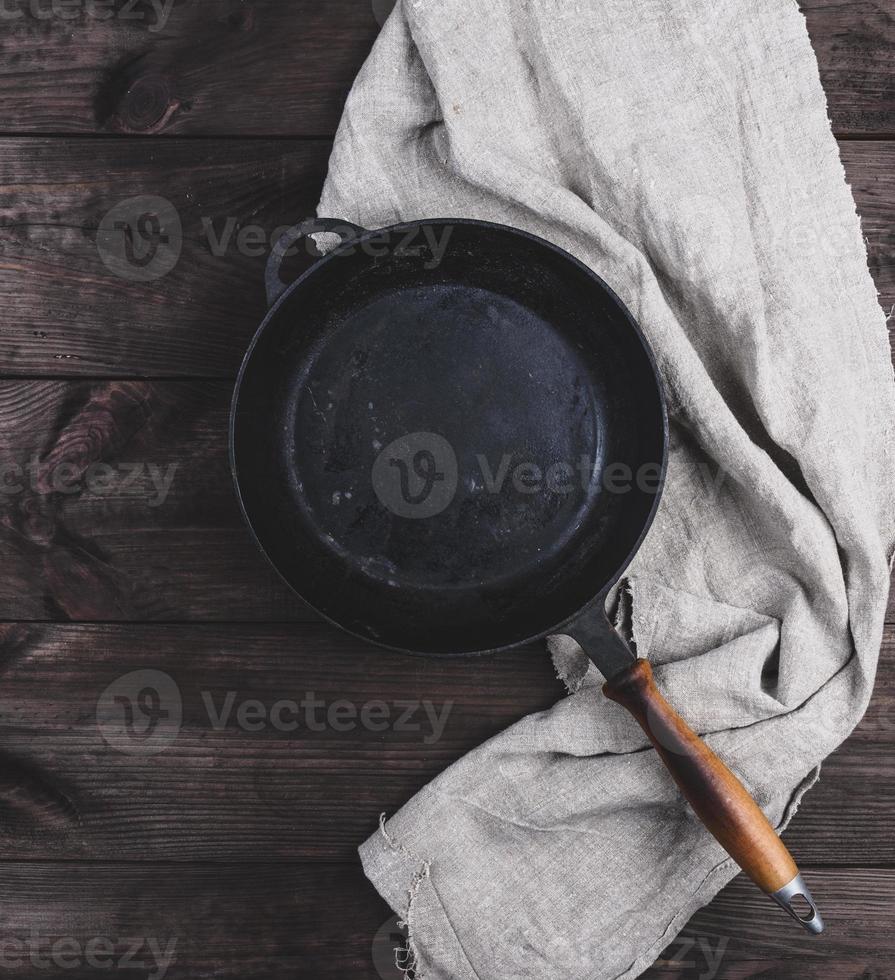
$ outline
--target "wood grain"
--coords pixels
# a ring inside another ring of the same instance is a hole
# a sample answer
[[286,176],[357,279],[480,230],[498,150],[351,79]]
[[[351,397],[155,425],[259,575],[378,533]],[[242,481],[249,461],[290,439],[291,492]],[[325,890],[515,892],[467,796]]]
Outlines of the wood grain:
[[[228,381],[32,381],[0,380],[0,558],[4,571],[0,581],[0,621],[179,621],[302,622],[320,618],[291,593],[258,552],[239,514],[229,472],[226,443],[231,385]],[[887,617],[895,623],[895,593]],[[108,484],[95,477],[108,474]]]
[[821,76],[834,129],[841,134],[895,134],[895,84],[893,80],[891,51],[895,38],[895,18],[890,0],[849,0],[848,4],[837,0],[800,0],[800,6],[805,13],[812,42],[819,62]]
[[70,5],[70,17],[34,16],[27,3],[6,5],[23,16],[4,21],[5,44],[10,48],[0,71],[0,117],[5,133],[112,133],[332,135],[336,128],[346,93],[380,29],[370,0],[307,0],[239,2],[235,0],[175,0],[166,19],[157,15],[158,5],[115,2],[116,15],[105,19],[90,15],[87,3]]
[[[0,914],[4,923],[4,948],[18,980],[75,976],[80,980],[100,980],[111,975],[128,975],[119,959],[139,941],[144,968],[133,975],[146,977],[157,964],[152,948],[173,953],[164,980],[194,980],[198,977],[268,980],[401,980],[390,953],[402,940],[394,917],[358,869],[347,866],[285,864],[216,865],[31,864],[12,861],[0,863]],[[895,947],[891,933],[879,928],[895,901],[895,873],[889,870],[832,869],[812,872],[811,877],[829,920],[827,933],[819,940],[794,930],[790,920],[740,876],[690,922],[643,976],[649,980],[705,980],[706,975],[727,980],[857,980],[886,980],[895,968]],[[110,957],[118,972],[86,963],[87,943],[110,941]],[[30,950],[37,951],[38,963],[31,963]],[[61,952],[68,967],[56,965]],[[70,943],[53,947],[67,936]]]
[[[23,807],[24,790],[0,823],[0,856],[63,856],[93,860],[112,852],[120,860],[356,860],[356,846],[376,828],[379,812],[395,809],[446,765],[526,714],[550,707],[563,693],[544,650],[527,649],[504,657],[463,662],[404,657],[368,647],[327,626],[253,627],[71,627],[10,625],[0,628],[0,752],[66,800],[77,819],[45,821],[40,806]],[[141,741],[117,737],[97,705],[130,691],[120,677],[144,670],[156,672],[149,681],[161,691],[163,710],[181,711],[182,724],[172,722],[175,739],[151,755],[141,755]],[[240,724],[240,710],[246,701],[261,702],[268,716]],[[281,716],[274,706],[286,700],[302,706]]]
[[821,937],[810,936],[797,928],[740,874],[711,904],[695,914],[677,941],[667,948],[656,964],[642,975],[649,980],[706,980],[715,964],[717,980],[819,980],[884,980],[895,972],[891,933],[880,937],[879,926],[890,918],[891,901],[889,889],[895,881],[895,871],[859,868],[826,869],[806,868],[815,898],[824,911],[826,930]]
[[[243,354],[264,315],[263,268],[275,230],[313,214],[325,171],[330,144],[114,139],[80,141],[42,140],[0,140],[0,285],[4,329],[0,335],[0,374],[30,375],[234,377]],[[170,202],[179,214],[180,230],[170,229],[170,252],[177,264],[164,277],[144,282],[122,278],[103,264],[97,232],[109,212],[123,202],[148,196]],[[259,229],[265,244],[239,238],[246,228]]]
[[5,571],[0,582],[0,619],[145,620],[305,620],[316,617],[283,585],[256,548],[240,517],[230,476],[226,444],[231,385],[226,382],[121,382],[0,382],[0,557]]
[[[284,626],[32,625],[0,626],[0,752],[63,799],[78,819],[46,819],[39,802],[28,808],[25,790],[0,821],[0,858],[58,858],[99,860],[113,852],[120,861],[261,860],[356,861],[355,848],[375,829],[380,812],[392,812],[454,760],[525,715],[551,707],[563,694],[544,649],[533,648],[496,658],[456,661],[404,657],[363,645],[329,626],[311,624]],[[895,805],[895,770],[892,765],[895,701],[890,677],[895,660],[895,632],[885,644],[879,689],[858,733],[826,763],[820,785],[808,795],[785,838],[800,865],[836,863],[866,864],[895,863],[895,846],[889,817]],[[176,683],[182,707],[182,725],[156,755],[132,754],[133,744],[98,722],[97,704],[113,683],[139,669],[164,673]],[[280,730],[269,712],[282,699],[305,703],[312,696],[323,706],[300,711],[295,731]],[[238,710],[248,700],[260,701],[269,713],[256,732],[240,725]],[[379,701],[389,707],[382,732],[364,722],[363,708]],[[398,724],[402,702],[418,705],[406,723]],[[440,735],[430,718],[447,718]],[[355,708],[332,708],[343,701]]]
[[[114,0],[114,17],[101,21],[77,3],[72,20],[23,1],[24,17],[0,22],[0,377],[74,380],[0,382],[0,466],[39,464],[21,492],[0,492],[0,620],[194,621],[179,625],[61,625],[7,622],[0,632],[0,944],[37,930],[53,939],[110,937],[120,957],[130,937],[178,938],[169,977],[393,980],[388,965],[394,918],[360,873],[355,850],[385,810],[392,811],[448,764],[517,718],[552,704],[562,693],[542,650],[470,664],[412,660],[373,650],[315,622],[259,558],[239,520],[230,489],[223,438],[231,378],[265,309],[261,283],[266,247],[217,247],[202,220],[219,236],[230,218],[234,235],[256,224],[263,236],[314,211],[344,98],[377,33],[386,0],[176,0],[162,30],[150,3]],[[830,760],[786,835],[826,916],[827,932],[820,942],[803,934],[742,876],[694,919],[645,976],[657,980],[886,980],[895,975],[895,950],[888,925],[895,896],[894,631],[888,630],[874,702],[855,734]],[[874,275],[887,313],[895,303],[895,144],[879,140],[895,136],[895,12],[891,0],[802,0],[847,173],[862,215]],[[142,194],[170,200],[183,226],[183,244],[174,270],[154,282],[121,279],[101,261],[97,231],[115,204]],[[136,670],[162,670],[176,680],[184,719],[175,741],[154,757],[127,754],[97,727],[97,701],[119,678]],[[327,706],[386,704],[391,721],[384,731],[214,728],[202,692],[219,707],[229,692],[266,704],[312,694]],[[451,706],[441,738],[395,727],[399,700]],[[129,971],[26,963],[6,971],[17,978],[128,975]],[[85,491],[86,474],[100,462],[112,465],[112,486]],[[178,466],[163,504],[146,469]],[[59,474],[78,485],[72,494],[51,482]],[[125,466],[142,467],[142,475],[124,486]],[[201,620],[245,620],[241,626],[201,624]]]
[[[125,133],[181,135],[330,135],[335,131],[346,94],[379,31],[379,19],[390,6],[389,0],[293,0],[286,4],[272,0],[205,0],[200,4],[176,0],[164,20],[155,12],[161,5],[114,2],[115,17],[91,17],[89,3],[69,4],[65,16],[49,16],[50,4],[8,3],[8,9],[23,16],[2,21],[6,52],[0,70],[0,116],[5,133]],[[895,91],[892,86],[889,51],[895,40],[895,28],[887,0],[802,0],[836,131],[843,133],[895,133]]]
[[[868,264],[878,290],[880,302],[886,314],[891,314],[895,306],[895,143],[844,142],[840,144],[840,154],[856,201],[868,252]],[[890,334],[894,325],[890,322]]]
[[[0,336],[0,376],[171,377],[234,377],[243,355],[266,310],[261,279],[270,241],[277,229],[314,213],[330,147],[325,141],[299,145],[283,141],[113,139],[92,141],[0,139],[0,301],[4,324]],[[141,195],[164,199],[176,208],[181,224],[182,248],[172,270],[154,281],[136,282],[119,277],[103,263],[98,246],[98,227],[114,207]],[[895,305],[895,194],[895,144],[872,142],[843,143],[843,159],[866,227],[871,265],[886,310]],[[293,260],[292,271],[311,262],[307,256]]]

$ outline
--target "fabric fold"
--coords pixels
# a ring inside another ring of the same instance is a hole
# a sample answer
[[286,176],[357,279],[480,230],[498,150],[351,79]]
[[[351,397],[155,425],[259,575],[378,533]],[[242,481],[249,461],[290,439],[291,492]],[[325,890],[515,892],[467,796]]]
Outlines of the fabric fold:
[[[743,781],[776,826],[784,827],[827,756],[852,732],[869,702],[881,640],[895,537],[895,394],[885,321],[869,274],[860,224],[838,154],[804,20],[794,0],[610,0],[589,4],[539,0],[406,0],[396,6],[348,98],[318,212],[373,228],[420,218],[474,217],[520,227],[567,249],[606,280],[636,316],[655,353],[670,403],[671,439],[668,479],[657,518],[616,597],[621,619],[671,702]],[[550,649],[571,693],[550,710],[524,719],[443,772],[360,848],[366,873],[397,913],[408,917],[420,975],[428,980],[607,980],[638,975],[737,870],[691,812],[633,719],[599,693],[602,679],[570,639],[553,638]]]

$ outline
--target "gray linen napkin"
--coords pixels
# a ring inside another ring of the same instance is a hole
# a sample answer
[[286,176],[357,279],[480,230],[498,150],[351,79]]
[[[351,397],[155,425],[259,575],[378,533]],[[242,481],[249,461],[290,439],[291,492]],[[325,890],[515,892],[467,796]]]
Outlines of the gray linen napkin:
[[[353,88],[337,138],[319,212],[372,227],[424,217],[469,216],[519,226],[559,244],[595,269],[627,303],[652,343],[670,398],[672,444],[668,484],[657,520],[629,573],[619,604],[641,655],[649,658],[670,701],[735,770],[776,825],[784,826],[823,759],[847,737],[868,705],[880,646],[895,529],[893,463],[895,396],[884,318],[866,264],[860,226],[839,159],[803,17],[794,0],[406,0],[395,9]],[[550,647],[572,693],[551,710],[526,719],[471,753],[425,788],[360,849],[366,874],[409,924],[419,972],[426,978],[502,980],[634,977],[646,968],[676,933],[737,871],[685,804],[634,721],[598,693],[600,678],[571,640],[555,638]]]

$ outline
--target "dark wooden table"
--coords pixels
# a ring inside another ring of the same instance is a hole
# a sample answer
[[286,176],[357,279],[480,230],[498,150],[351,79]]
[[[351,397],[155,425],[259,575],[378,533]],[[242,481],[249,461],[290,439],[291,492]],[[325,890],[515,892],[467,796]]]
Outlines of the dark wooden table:
[[[0,25],[0,660],[0,972],[13,977],[160,976],[153,967],[176,940],[167,978],[389,978],[390,912],[362,876],[354,848],[391,812],[451,761],[528,712],[548,706],[562,694],[543,651],[529,650],[466,670],[372,651],[319,622],[281,586],[256,553],[240,522],[229,482],[225,442],[228,396],[242,354],[263,312],[263,244],[279,225],[313,213],[345,93],[379,29],[370,0],[175,0],[165,21],[150,2],[7,2]],[[883,650],[878,693],[858,731],[831,760],[785,837],[810,877],[830,927],[820,942],[803,935],[739,878],[697,916],[648,977],[881,979],[895,977],[895,771],[894,616]],[[886,310],[895,304],[895,0],[804,0],[844,162],[865,224],[873,271]],[[101,261],[110,208],[141,194],[166,199],[181,216],[183,248],[169,274],[145,281],[118,277]],[[450,714],[437,740],[420,703]],[[277,703],[285,699],[305,703],[297,731]],[[407,724],[401,702],[418,704]]]

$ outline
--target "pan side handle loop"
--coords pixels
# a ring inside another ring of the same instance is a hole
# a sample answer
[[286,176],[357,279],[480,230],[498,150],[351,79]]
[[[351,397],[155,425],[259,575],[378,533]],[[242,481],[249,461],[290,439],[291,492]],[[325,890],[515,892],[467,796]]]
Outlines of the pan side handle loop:
[[291,227],[278,239],[271,252],[265,270],[265,284],[268,307],[272,306],[289,287],[281,281],[280,272],[282,263],[289,249],[300,240],[316,233],[329,232],[338,235],[344,243],[362,235],[367,234],[367,230],[344,219],[322,218],[312,218]]

